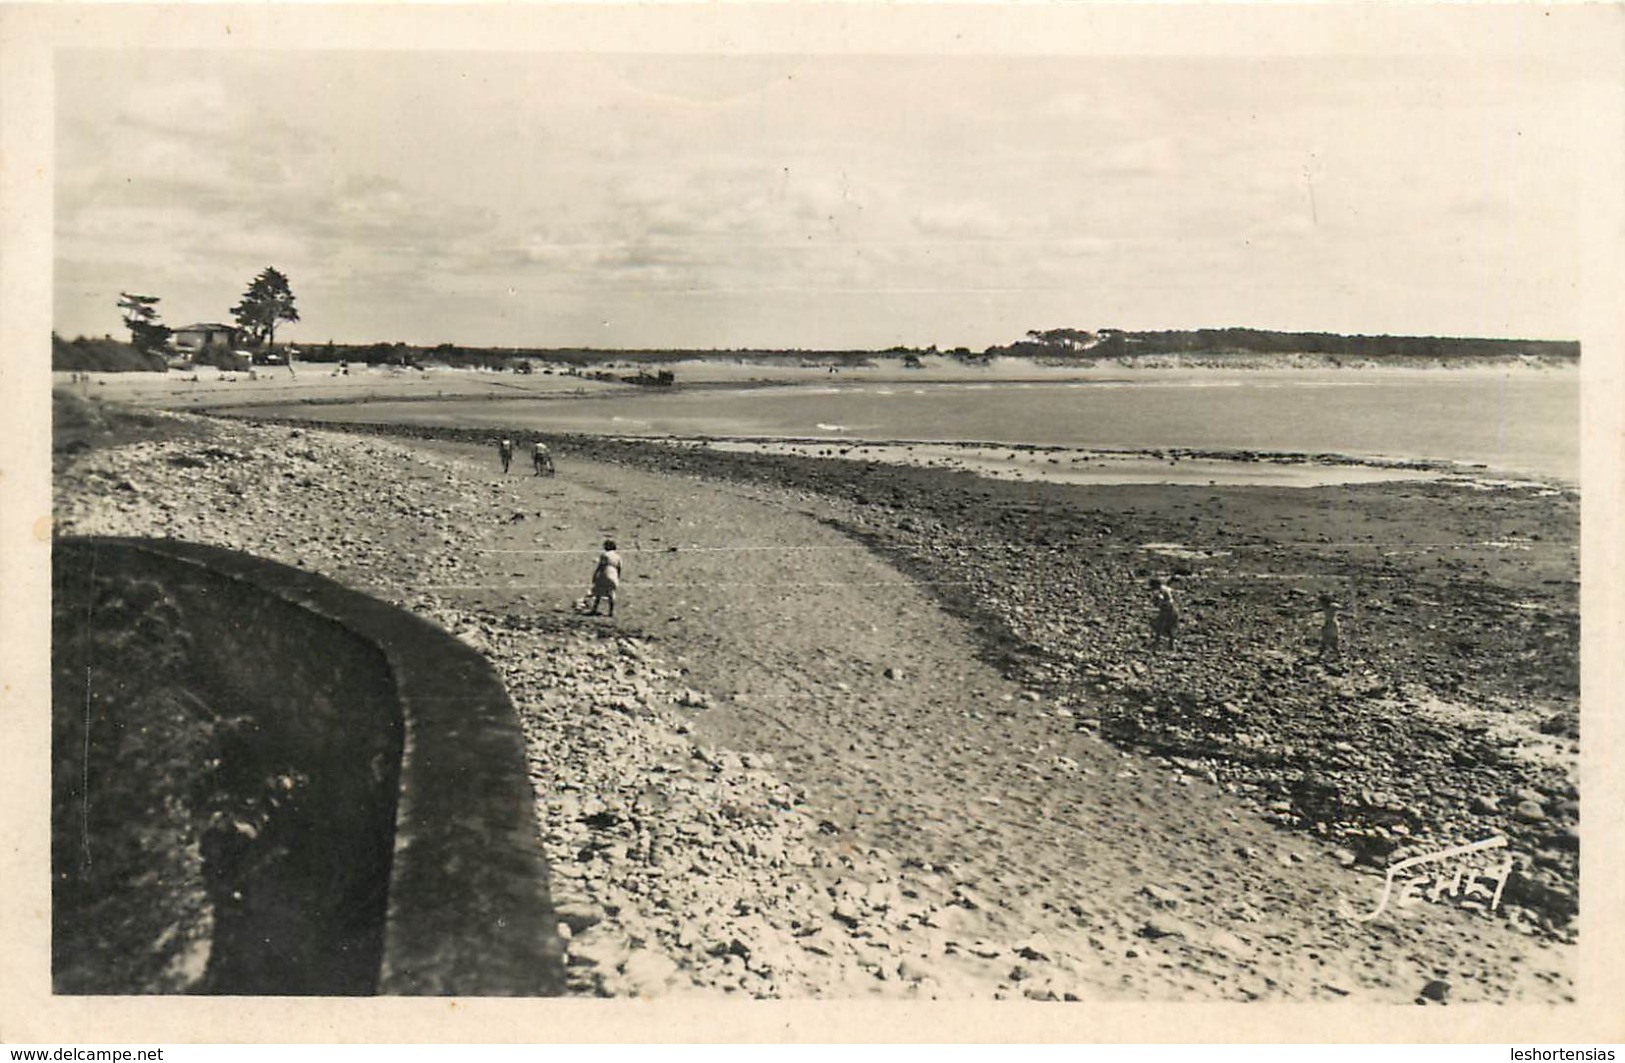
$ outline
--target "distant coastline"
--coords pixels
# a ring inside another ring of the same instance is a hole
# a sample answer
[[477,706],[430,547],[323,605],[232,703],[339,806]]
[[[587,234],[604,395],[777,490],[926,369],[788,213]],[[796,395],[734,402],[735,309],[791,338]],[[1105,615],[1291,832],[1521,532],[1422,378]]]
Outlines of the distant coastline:
[[[415,345],[401,342],[364,344],[304,343],[279,348],[299,361],[319,364],[467,368],[517,372],[668,368],[678,364],[727,365],[736,364],[845,370],[891,366],[917,371],[943,365],[986,368],[1013,361],[1055,368],[1085,369],[1194,368],[1445,368],[1522,364],[1552,367],[1578,364],[1581,344],[1571,341],[1278,332],[1253,329],[1206,329],[1133,332],[1113,329],[1091,331],[1065,328],[1029,331],[1024,339],[983,349],[895,346],[883,350],[763,348],[717,349],[605,349],[574,347],[496,347],[451,344]],[[52,368],[63,371],[123,371],[163,369],[164,355],[142,351],[112,338],[67,340],[53,333]]]

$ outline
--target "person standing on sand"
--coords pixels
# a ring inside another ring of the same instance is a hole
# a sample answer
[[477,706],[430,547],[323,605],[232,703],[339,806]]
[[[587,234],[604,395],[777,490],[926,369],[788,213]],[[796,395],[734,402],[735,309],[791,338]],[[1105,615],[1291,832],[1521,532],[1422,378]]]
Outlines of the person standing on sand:
[[507,438],[503,438],[498,443],[499,456],[504,474],[508,473],[511,464],[513,453],[513,445],[511,440]]
[[1341,634],[1338,616],[1339,609],[1331,594],[1323,591],[1319,596],[1319,610],[1324,614],[1320,637],[1319,657],[1322,661],[1333,657],[1341,661]]
[[621,560],[614,540],[605,540],[593,575],[591,592],[592,602],[591,615],[598,615],[600,600],[608,600],[608,615],[613,618],[615,611],[615,600],[621,573]]
[[543,442],[539,440],[533,444],[533,466],[534,474],[538,476],[544,475],[544,469],[546,475],[553,475],[553,464],[548,446]]
[[1157,649],[1165,637],[1170,648],[1174,648],[1176,631],[1179,617],[1178,609],[1170,587],[1161,578],[1152,578],[1149,583],[1153,605],[1156,611],[1152,619],[1152,648]]

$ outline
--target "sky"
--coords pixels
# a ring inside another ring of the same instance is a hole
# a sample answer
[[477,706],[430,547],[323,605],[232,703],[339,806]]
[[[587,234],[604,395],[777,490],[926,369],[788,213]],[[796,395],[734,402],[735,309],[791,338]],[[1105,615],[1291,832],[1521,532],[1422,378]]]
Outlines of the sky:
[[1249,327],[1370,333],[1576,338],[1581,205],[1575,117],[1579,79],[1559,60],[1488,54],[1317,56],[774,55],[66,48],[55,60],[54,328],[63,335],[121,335],[119,292],[158,295],[165,324],[224,321],[254,275],[269,265],[288,275],[302,317],[279,340],[511,346],[881,348],[896,344],[982,347],[1017,340],[1029,329]]

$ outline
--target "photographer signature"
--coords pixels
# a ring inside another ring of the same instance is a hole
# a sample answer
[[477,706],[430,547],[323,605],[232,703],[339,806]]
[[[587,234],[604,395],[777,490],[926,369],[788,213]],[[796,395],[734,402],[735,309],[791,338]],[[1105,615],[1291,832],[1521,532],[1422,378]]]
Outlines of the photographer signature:
[[[1381,894],[1375,910],[1363,915],[1356,914],[1346,900],[1339,899],[1339,911],[1342,916],[1359,923],[1373,920],[1386,909],[1394,893],[1396,878],[1401,878],[1396,906],[1405,906],[1420,896],[1436,901],[1446,896],[1467,898],[1462,902],[1464,907],[1493,911],[1497,907],[1513,866],[1510,856],[1500,865],[1483,864],[1477,854],[1505,848],[1508,843],[1503,835],[1401,860],[1387,869]],[[1484,881],[1494,882],[1493,893]],[[1424,887],[1431,880],[1432,888]]]

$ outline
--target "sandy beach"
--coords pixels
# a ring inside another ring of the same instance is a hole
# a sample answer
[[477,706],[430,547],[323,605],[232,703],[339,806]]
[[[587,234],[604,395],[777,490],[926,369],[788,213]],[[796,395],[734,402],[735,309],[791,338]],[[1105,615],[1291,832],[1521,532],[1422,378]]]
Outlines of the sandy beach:
[[[152,415],[147,425],[90,420],[58,443],[55,515],[58,534],[149,534],[220,543],[322,572],[427,616],[487,654],[503,675],[531,744],[531,774],[576,992],[621,996],[727,992],[744,996],[1185,1000],[1561,1001],[1574,999],[1578,840],[1578,497],[1558,488],[1413,481],[1304,488],[1040,483],[978,477],[960,470],[572,437],[556,441],[557,478],[503,473],[486,445],[443,438],[401,438]],[[1515,862],[1494,915],[1420,898],[1358,923],[1339,910],[1371,911],[1392,862],[1497,834]],[[615,537],[627,563],[616,620],[578,615],[599,540]],[[1186,608],[1177,649],[1150,651],[1144,582],[1171,577]],[[1348,604],[1342,660],[1316,660],[1314,595],[1326,589]]]
[[[77,382],[69,372],[52,373],[54,387],[71,387],[82,395],[180,408],[208,408],[300,402],[314,403],[461,398],[556,398],[641,391],[636,385],[591,377],[591,370],[616,375],[636,373],[639,363],[611,361],[591,367],[585,376],[561,365],[527,374],[427,365],[420,369],[399,366],[352,364],[341,371],[337,364],[300,361],[294,366],[263,366],[251,371],[222,371],[210,366],[163,372],[87,373]],[[910,386],[1093,383],[1135,381],[1176,383],[1196,378],[1217,383],[1258,378],[1259,373],[1328,372],[1324,362],[1286,357],[1260,360],[1257,366],[1207,364],[1200,360],[1078,363],[1046,363],[1027,358],[1000,357],[983,364],[969,364],[939,356],[925,356],[919,369],[904,368],[899,359],[878,357],[869,364],[843,366],[832,373],[828,364],[810,357],[806,364],[741,359],[679,361],[671,364],[679,388],[715,388],[881,384]],[[1575,377],[1577,367],[1512,361],[1477,366],[1453,365],[1449,367],[1350,365],[1331,372],[1367,380],[1422,378],[1442,372],[1457,378],[1498,379],[1510,376]]]

